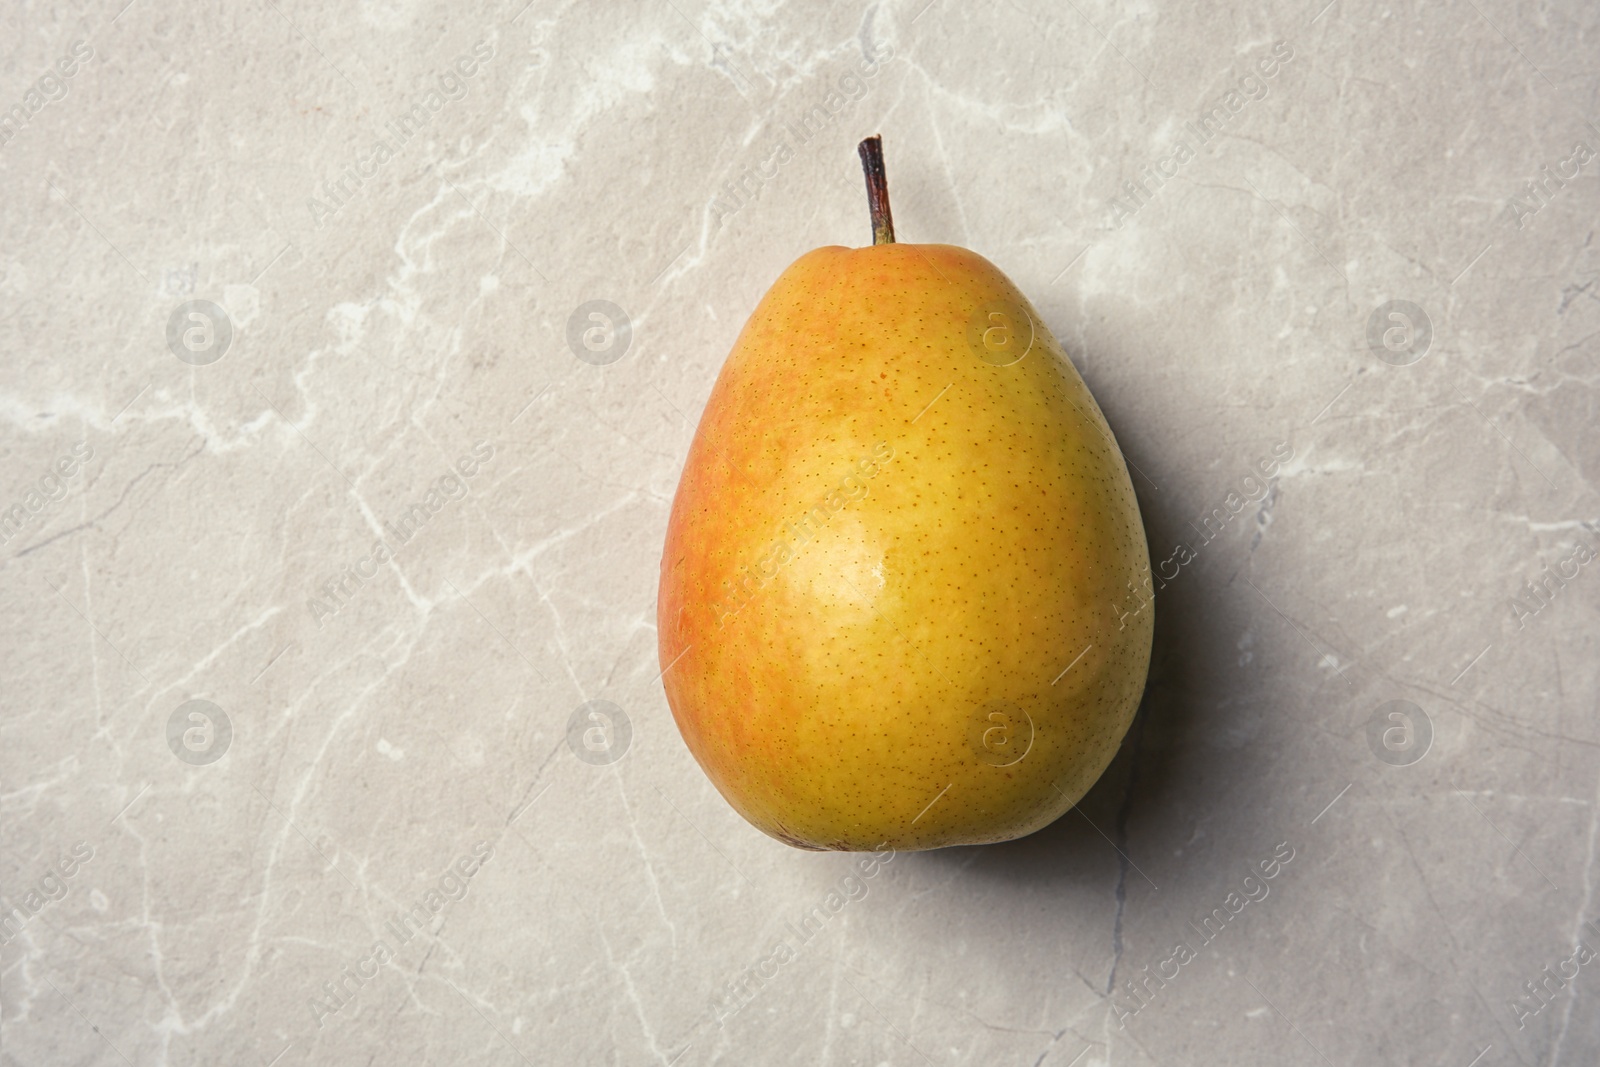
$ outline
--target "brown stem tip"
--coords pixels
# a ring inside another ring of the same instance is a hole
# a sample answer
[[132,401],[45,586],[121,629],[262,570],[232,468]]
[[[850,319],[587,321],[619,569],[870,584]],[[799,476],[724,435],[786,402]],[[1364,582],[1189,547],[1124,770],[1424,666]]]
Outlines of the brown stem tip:
[[881,135],[873,135],[861,141],[858,150],[864,170],[875,245],[892,244],[895,240],[882,147]]

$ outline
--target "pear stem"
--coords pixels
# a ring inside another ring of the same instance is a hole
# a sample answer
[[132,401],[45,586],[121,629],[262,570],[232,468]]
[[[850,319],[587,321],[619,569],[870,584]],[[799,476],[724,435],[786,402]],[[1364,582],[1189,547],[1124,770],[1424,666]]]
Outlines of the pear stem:
[[861,141],[858,148],[865,176],[874,240],[874,245],[893,244],[895,240],[882,147],[881,135],[873,135]]

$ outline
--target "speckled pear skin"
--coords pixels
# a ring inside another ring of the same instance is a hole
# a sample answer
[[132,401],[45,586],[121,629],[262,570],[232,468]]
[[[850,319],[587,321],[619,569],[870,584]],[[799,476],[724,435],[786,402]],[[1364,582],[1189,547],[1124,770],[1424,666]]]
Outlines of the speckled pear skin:
[[[996,267],[974,252],[942,244],[817,248],[790,265],[755,309],[720,373],[690,449],[669,519],[658,597],[659,653],[668,703],[691,752],[728,802],[753,825],[791,846],[821,850],[915,850],[1010,840],[1040,829],[1067,811],[1106,769],[1136,713],[1148,669],[1155,606],[1143,606],[1150,560],[1136,499],[1120,450],[1087,387],[1031,305]],[[1011,365],[995,365],[1021,349],[1027,326],[988,316],[997,306],[1032,320],[1032,346]],[[982,358],[985,344],[1010,338],[1000,357]],[[989,322],[1013,326],[1012,334],[983,332]]]

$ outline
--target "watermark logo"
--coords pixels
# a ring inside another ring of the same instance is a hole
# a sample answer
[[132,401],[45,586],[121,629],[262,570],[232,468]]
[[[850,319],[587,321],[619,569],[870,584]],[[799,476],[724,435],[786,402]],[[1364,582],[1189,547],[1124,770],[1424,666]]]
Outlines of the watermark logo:
[[763,989],[777,977],[783,967],[797,958],[810,942],[827,928],[827,924],[849,904],[865,898],[870,890],[869,882],[898,855],[892,850],[880,849],[857,857],[851,866],[852,872],[844,875],[828,890],[824,897],[792,921],[786,922],[783,930],[765,955],[718,988],[708,1015],[718,1029],[752,1002]]
[[308,598],[307,607],[321,630],[325,618],[333,616],[353,601],[355,595],[377,576],[382,567],[398,557],[400,553],[447,504],[467,497],[472,491],[471,482],[496,454],[493,442],[481,440],[474,444],[470,454],[460,456],[451,468],[428,485],[426,493],[392,520],[382,523],[385,536],[374,543],[369,553],[354,563],[345,565],[342,570],[318,588],[323,595]]
[[8,899],[0,902],[0,946],[6,945],[19,936],[30,920],[50,905],[66,897],[70,889],[69,881],[94,855],[94,848],[85,841],[80,841],[73,845],[70,853],[65,855],[58,854],[55,865],[46,867],[44,873],[36,878],[33,884],[23,884],[19,889],[14,880],[8,889]]
[[[1126,583],[1130,592],[1111,606],[1112,613],[1118,620],[1118,631],[1126,629],[1128,619],[1139,615],[1154,602],[1154,590],[1150,572],[1145,568],[1141,581],[1137,585],[1131,579]],[[1186,553],[1186,557],[1180,561],[1180,566],[1194,560],[1195,554],[1180,544],[1179,549]],[[1148,597],[1139,591],[1141,587],[1149,593]]]
[[[795,158],[798,148],[807,144],[869,92],[871,82],[894,55],[893,47],[885,43],[869,58],[864,56],[827,85],[827,93],[807,110],[788,119],[769,124],[763,131],[762,141],[769,146],[765,158],[758,163],[744,166],[738,174],[724,183],[709,205],[712,225],[719,229],[725,221],[757,198],[766,186],[777,178],[782,168]],[[769,141],[766,134],[774,135]]]
[[[1562,990],[1579,976],[1580,970],[1600,957],[1586,941],[1580,940],[1574,945],[1572,954],[1544,968],[1535,979],[1524,981],[1521,992],[1514,998],[1509,999],[1508,1003],[1519,1030],[1525,1029],[1528,1020],[1540,1014],[1544,1008],[1563,998]],[[1600,924],[1588,919],[1583,927],[1592,939],[1600,934]]]
[[1282,466],[1294,458],[1295,448],[1286,440],[1274,445],[1270,454],[1258,458],[1254,466],[1210,509],[1188,524],[1196,538],[1176,542],[1170,556],[1156,564],[1154,576],[1146,569],[1137,581],[1127,582],[1129,592],[1111,605],[1112,614],[1117,618],[1119,631],[1125,629],[1129,618],[1135,617],[1153,603],[1155,593],[1177,578],[1182,568],[1194,562],[1204,548],[1224,533],[1232,519],[1244,512],[1248,505],[1258,505],[1253,547],[1271,521],[1271,509],[1276,498],[1276,487],[1273,481],[1278,476]]
[[1244,868],[1249,872],[1235,884],[1239,887],[1229,891],[1220,903],[1196,922],[1192,919],[1187,922],[1187,929],[1168,954],[1143,967],[1124,980],[1120,990],[1113,990],[1109,1005],[1121,1029],[1127,1029],[1129,1020],[1150,1006],[1167,984],[1174,981],[1189,964],[1202,958],[1199,951],[1218,938],[1249,905],[1262,903],[1270,894],[1269,882],[1281,874],[1298,853],[1288,841],[1278,843],[1272,855]]
[[1502,218],[1520,230],[1525,228],[1530,220],[1580,176],[1581,168],[1596,158],[1596,153],[1585,142],[1576,142],[1568,155],[1552,165],[1542,165],[1538,174],[1519,194],[1508,199]]
[[1579,576],[1582,567],[1597,558],[1600,541],[1594,547],[1578,541],[1574,548],[1558,562],[1554,570],[1547,564],[1542,565],[1541,576],[1525,582],[1521,598],[1513,597],[1510,602],[1512,617],[1518,631],[1524,629],[1527,621],[1552,603],[1559,592],[1565,589],[1568,583]]
[[[318,1029],[323,1028],[327,1019],[355,1001],[367,984],[377,978],[381,968],[396,959],[398,949],[420,934],[436,937],[440,927],[433,922],[450,904],[464,898],[469,888],[468,882],[494,854],[493,844],[481,840],[473,848],[471,854],[458,857],[407,911],[397,913],[381,926],[385,936],[372,944],[367,954],[341,969],[336,977],[321,984],[320,993],[308,996],[308,1005]],[[392,937],[395,943],[392,949],[387,939]]]
[[623,309],[611,301],[596,298],[581,304],[569,316],[566,332],[568,346],[577,358],[592,365],[603,366],[618,362],[625,354],[631,342],[631,320]]
[[1416,704],[1405,700],[1392,700],[1379,706],[1367,722],[1366,735],[1369,748],[1380,761],[1392,766],[1405,767],[1419,762],[1429,751],[1433,738],[1433,730],[1430,717]]
[[[495,55],[494,45],[486,39],[476,42],[468,53],[459,54],[451,64],[428,79],[419,79],[419,86],[427,85],[426,91],[410,100],[405,109],[389,118],[381,128],[381,136],[343,168],[336,177],[322,182],[320,189],[322,199],[312,195],[307,201],[308,212],[315,227],[320,229],[346,205],[416,138],[420,137],[446,105],[467,96],[472,79]],[[448,130],[439,129],[438,136],[443,139],[449,136]]]
[[179,760],[194,766],[204,766],[218,761],[230,747],[233,735],[231,721],[225,711],[212,702],[200,698],[185,702],[172,712],[167,725],[168,746]]
[[231,344],[233,333],[231,320],[223,308],[210,300],[192,300],[179,305],[171,314],[167,323],[166,334],[168,348],[178,359],[193,366],[205,366],[216,362],[224,356]]
[[26,491],[21,500],[0,512],[0,544],[7,543],[27,526],[32,518],[45,509],[47,505],[58,502],[66,496],[69,490],[69,480],[82,469],[94,455],[93,445],[84,440],[73,446],[70,453],[61,455],[49,466],[35,484]]
[[0,147],[9,142],[46,106],[64,99],[68,95],[71,80],[95,55],[94,48],[82,39],[73,42],[68,53],[59,57],[51,67],[47,67],[37,80],[25,90],[19,103],[0,113]]
[[1367,324],[1367,341],[1370,349],[1383,361],[1393,366],[1408,366],[1422,359],[1430,348],[1433,335],[1431,320],[1425,311],[1415,303],[1404,300],[1391,300],[1373,309]]
[[1222,95],[1211,100],[1208,107],[1184,122],[1168,153],[1139,168],[1134,177],[1123,181],[1122,192],[1109,200],[1111,229],[1119,229],[1153,199],[1162,187],[1178,176],[1180,169],[1197,157],[1196,149],[1189,144],[1191,139],[1199,148],[1230,131],[1240,114],[1254,101],[1265,98],[1269,93],[1269,84],[1296,55],[1291,43],[1279,39],[1268,53],[1263,53]]
[[585,702],[574,710],[569,719],[566,735],[567,745],[580,761],[591,765],[602,766],[614,763],[623,758],[631,743],[631,721],[625,712],[613,702],[601,699]]
[[983,707],[969,730],[970,747],[981,763],[997,767],[1009,767],[1021,761],[1031,749],[1035,733],[1033,721],[1025,710],[1009,702],[995,702]]
[[1027,355],[1033,346],[1035,335],[1033,320],[1025,309],[1011,301],[997,300],[984,304],[969,319],[967,333],[969,347],[981,360],[993,366],[1002,367],[1017,363]]

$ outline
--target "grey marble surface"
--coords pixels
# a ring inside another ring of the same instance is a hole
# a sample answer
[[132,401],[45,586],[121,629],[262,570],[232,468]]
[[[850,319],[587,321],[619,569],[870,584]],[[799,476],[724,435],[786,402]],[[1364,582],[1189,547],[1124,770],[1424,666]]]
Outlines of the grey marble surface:
[[[111,4],[8,6],[0,67],[0,348],[1,624],[0,1063],[113,1064],[1262,1064],[1592,1064],[1600,1060],[1599,764],[1600,250],[1600,9],[1585,3],[1232,3],[1199,10],[1135,3],[631,4]],[[861,878],[849,856],[794,852],[751,829],[721,800],[678,738],[658,679],[654,603],[663,526],[695,421],[736,332],[777,273],[811,247],[868,240],[856,140],[882,131],[901,240],[961,243],[991,258],[1032,298],[1093,388],[1131,462],[1162,588],[1147,697],[1122,752],[1076,813],[1017,843],[896,857]],[[1274,448],[1288,454],[1261,497],[1246,480]],[[612,704],[609,733],[582,738],[595,700]],[[627,329],[583,335],[597,300]],[[819,905],[827,921],[808,937],[793,928]]]

